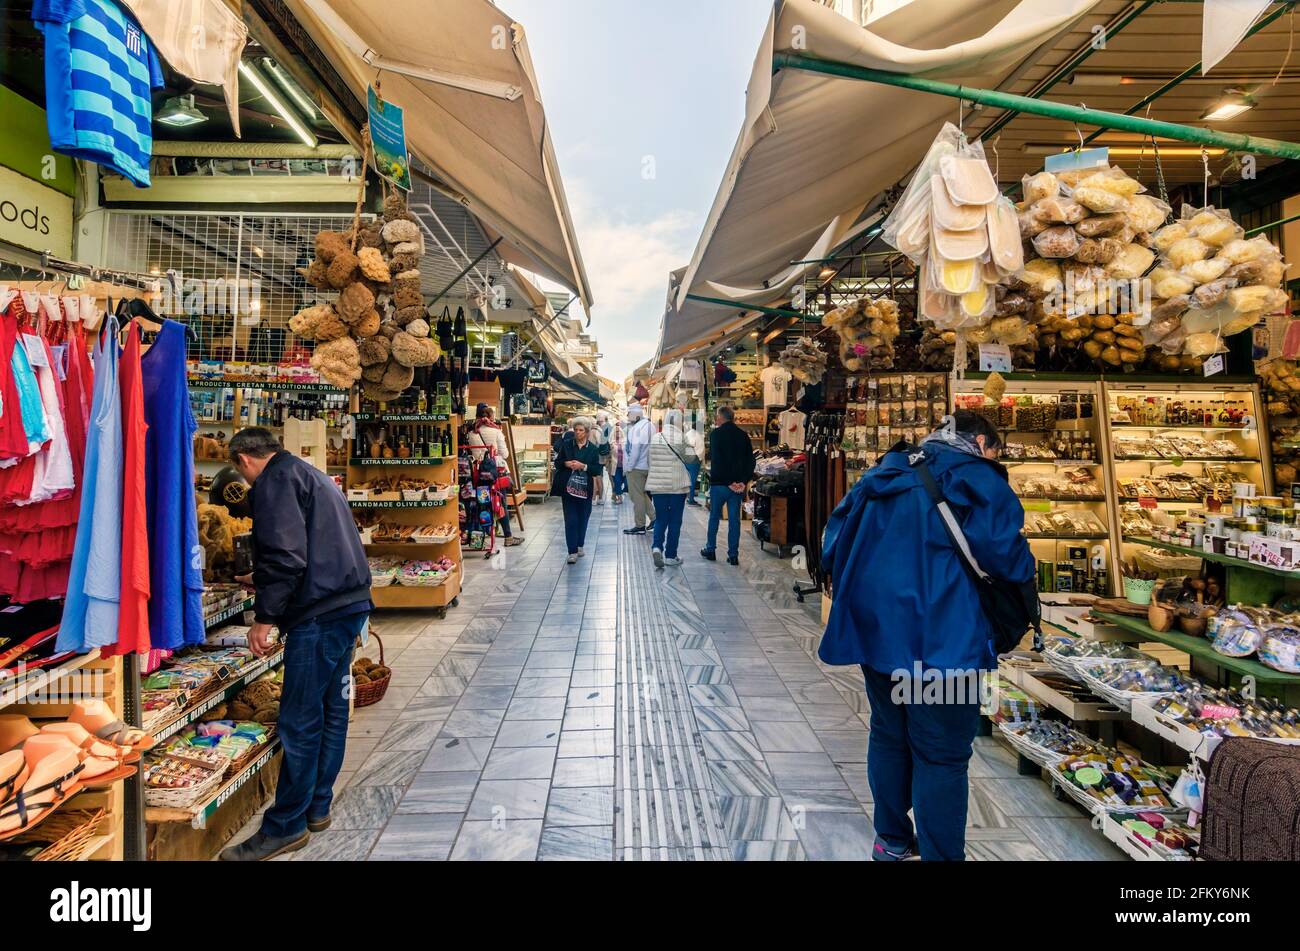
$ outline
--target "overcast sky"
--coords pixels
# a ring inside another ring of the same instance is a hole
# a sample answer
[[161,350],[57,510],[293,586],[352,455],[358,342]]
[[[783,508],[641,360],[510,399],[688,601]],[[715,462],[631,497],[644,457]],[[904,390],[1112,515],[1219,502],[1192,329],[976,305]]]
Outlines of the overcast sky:
[[745,87],[773,3],[768,0],[497,0],[498,6],[525,26],[595,302],[592,330],[604,355],[599,372],[617,382],[654,354],[670,270],[688,263],[740,129]]

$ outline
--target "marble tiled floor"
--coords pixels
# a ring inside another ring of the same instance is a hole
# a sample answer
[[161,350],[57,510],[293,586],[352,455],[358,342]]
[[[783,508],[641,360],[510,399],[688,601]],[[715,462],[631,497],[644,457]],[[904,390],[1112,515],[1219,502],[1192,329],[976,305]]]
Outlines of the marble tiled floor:
[[[460,605],[443,620],[397,611],[374,616],[395,678],[383,701],[354,715],[332,826],[290,860],[337,859],[422,860],[745,860],[862,859],[870,855],[872,801],[865,775],[869,715],[856,669],[824,668],[814,656],[821,627],[818,599],[795,603],[793,568],[744,537],[740,569],[699,559],[707,511],[687,509],[680,569],[654,570],[648,538],[623,536],[631,506],[595,508],[584,559],[568,567],[558,502],[525,507],[527,542],[488,561],[470,556]],[[1056,801],[1041,780],[1017,775],[1015,758],[1000,740],[980,738],[971,764],[968,857],[978,860],[1124,859],[1073,806]]]

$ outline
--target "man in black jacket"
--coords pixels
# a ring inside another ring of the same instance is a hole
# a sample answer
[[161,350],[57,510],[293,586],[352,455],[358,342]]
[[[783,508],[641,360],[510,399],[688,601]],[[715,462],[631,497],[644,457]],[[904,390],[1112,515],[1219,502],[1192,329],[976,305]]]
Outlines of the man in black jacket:
[[311,834],[329,828],[333,789],[343,760],[347,732],[353,649],[371,611],[369,567],[350,510],[339,488],[324,473],[284,450],[269,430],[254,428],[238,432],[229,443],[230,459],[252,488],[255,620],[248,637],[251,650],[260,657],[271,651],[271,628],[277,626],[285,643],[284,678],[277,729],[284,751],[274,805],[265,813],[260,830],[242,844],[223,851],[221,858],[230,861],[266,860],[306,846]]
[[709,439],[710,489],[710,507],[706,547],[700,553],[708,561],[716,561],[717,535],[723,506],[727,506],[728,528],[728,565],[737,566],[741,528],[741,503],[755,471],[755,458],[750,438],[734,421],[734,410],[728,406],[719,406]]

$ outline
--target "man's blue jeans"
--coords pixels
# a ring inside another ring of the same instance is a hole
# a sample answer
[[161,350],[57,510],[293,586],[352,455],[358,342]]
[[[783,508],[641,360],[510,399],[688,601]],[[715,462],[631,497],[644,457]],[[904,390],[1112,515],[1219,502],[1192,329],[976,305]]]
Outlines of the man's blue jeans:
[[913,826],[909,811],[915,816],[915,832],[923,861],[963,861],[968,803],[968,767],[979,725],[980,707],[978,703],[934,703],[904,704],[895,702],[893,677],[864,667],[866,691],[871,710],[867,773],[874,801],[873,815],[878,844],[894,853],[903,853],[912,846]]
[[724,504],[727,508],[728,528],[728,558],[738,558],[742,519],[741,521],[741,505],[744,494],[735,492],[727,485],[712,485],[709,490],[710,506],[708,525],[706,551],[716,551],[718,530]]
[[687,496],[683,494],[655,494],[657,519],[654,524],[652,548],[663,551],[666,558],[674,559],[678,557],[678,544]]
[[698,504],[696,499],[699,476],[702,464],[698,461],[693,463],[688,463],[686,466],[690,480],[690,488],[687,498],[688,503],[694,505]]
[[329,813],[333,797],[333,788],[343,762],[348,726],[350,679],[354,644],[365,625],[368,615],[363,613],[325,622],[308,621],[290,630],[285,637],[284,679],[277,730],[284,750],[274,805],[265,813],[261,829],[268,837],[298,837],[305,831],[308,818],[325,818]]

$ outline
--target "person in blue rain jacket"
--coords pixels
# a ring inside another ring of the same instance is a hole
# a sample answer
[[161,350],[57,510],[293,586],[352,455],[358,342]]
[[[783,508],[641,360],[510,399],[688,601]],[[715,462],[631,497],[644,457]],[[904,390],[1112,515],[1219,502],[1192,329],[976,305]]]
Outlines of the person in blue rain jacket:
[[[871,710],[868,776],[873,795],[877,861],[910,858],[917,852],[926,860],[962,860],[967,808],[967,770],[980,718],[978,696],[963,688],[978,672],[996,668],[992,634],[975,588],[907,451],[896,447],[862,478],[834,511],[824,534],[823,568],[830,573],[833,606],[818,656],[829,665],[860,665]],[[1025,513],[997,459],[1002,445],[997,431],[986,419],[960,410],[920,445],[929,469],[961,525],[976,560],[989,575],[1019,584],[1035,578],[1036,562],[1022,533]],[[964,685],[962,690],[922,691],[920,684],[939,679]]]

